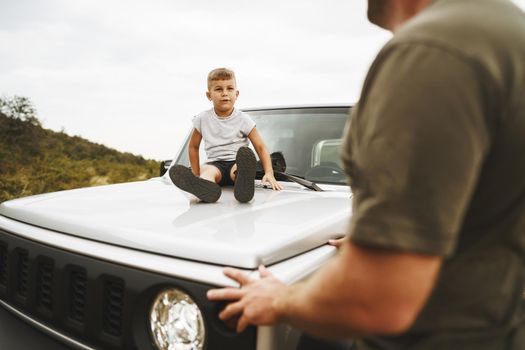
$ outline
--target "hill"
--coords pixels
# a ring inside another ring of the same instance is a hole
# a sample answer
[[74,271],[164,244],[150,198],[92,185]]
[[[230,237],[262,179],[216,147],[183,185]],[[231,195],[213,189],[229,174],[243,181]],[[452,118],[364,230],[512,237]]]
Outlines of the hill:
[[158,175],[159,167],[158,162],[128,153],[123,153],[77,136],[70,136],[62,132],[56,132],[42,128],[39,124],[8,117],[0,112],[0,202],[19,197],[67,189],[147,179]]

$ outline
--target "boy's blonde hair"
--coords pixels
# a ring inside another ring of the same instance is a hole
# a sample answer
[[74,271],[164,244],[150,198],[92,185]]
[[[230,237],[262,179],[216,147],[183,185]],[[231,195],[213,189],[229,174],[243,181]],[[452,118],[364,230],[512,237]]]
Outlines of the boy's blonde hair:
[[210,72],[209,72],[207,81],[208,91],[210,88],[211,84],[213,81],[222,80],[228,80],[233,79],[236,85],[236,81],[235,74],[232,70],[222,67],[224,68],[219,68],[215,69]]

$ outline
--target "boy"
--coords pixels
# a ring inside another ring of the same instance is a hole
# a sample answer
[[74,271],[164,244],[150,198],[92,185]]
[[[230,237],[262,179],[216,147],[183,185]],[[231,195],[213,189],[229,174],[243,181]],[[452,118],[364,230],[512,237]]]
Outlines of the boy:
[[[277,182],[274,176],[270,156],[263,141],[256,129],[254,121],[246,114],[234,108],[235,102],[239,94],[236,85],[235,72],[225,68],[219,68],[211,71],[208,75],[208,90],[205,95],[213,104],[213,108],[197,115],[193,120],[194,127],[189,144],[189,157],[191,170],[181,165],[174,165],[169,172],[170,178],[177,187],[194,195],[202,201],[210,203],[217,201],[221,194],[221,186],[234,185],[234,196],[240,202],[245,203],[250,201],[254,194],[254,183],[256,172],[256,162],[255,155],[248,146],[248,138],[259,156],[265,173],[262,182],[270,185],[274,191],[283,189]],[[204,138],[208,162],[201,166],[199,160],[199,145]]]

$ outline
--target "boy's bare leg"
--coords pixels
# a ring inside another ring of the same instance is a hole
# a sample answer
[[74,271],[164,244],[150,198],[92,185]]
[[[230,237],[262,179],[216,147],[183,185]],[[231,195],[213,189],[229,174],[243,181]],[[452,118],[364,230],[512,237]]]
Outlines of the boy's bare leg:
[[237,164],[234,164],[230,170],[230,177],[233,182],[235,182],[236,178],[237,168]]
[[217,183],[221,182],[222,176],[220,170],[216,167],[212,165],[206,164],[205,164],[201,166],[200,175],[201,178]]

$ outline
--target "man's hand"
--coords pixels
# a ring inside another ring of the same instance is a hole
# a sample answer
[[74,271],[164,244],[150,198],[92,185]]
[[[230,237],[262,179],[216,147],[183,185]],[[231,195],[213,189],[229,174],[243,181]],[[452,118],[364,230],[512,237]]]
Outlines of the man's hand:
[[341,248],[342,246],[346,241],[346,237],[344,236],[336,239],[331,239],[327,242],[331,245],[336,247],[337,248]]
[[262,264],[259,268],[259,272],[261,279],[252,279],[238,269],[230,268],[225,268],[224,273],[226,276],[236,281],[240,284],[240,288],[225,288],[209,290],[207,294],[208,299],[215,301],[221,301],[226,300],[231,302],[219,314],[219,318],[227,323],[232,321],[238,319],[236,330],[240,333],[249,325],[271,325],[279,322],[281,317],[277,305],[278,296],[286,292],[287,287],[270,273]]

